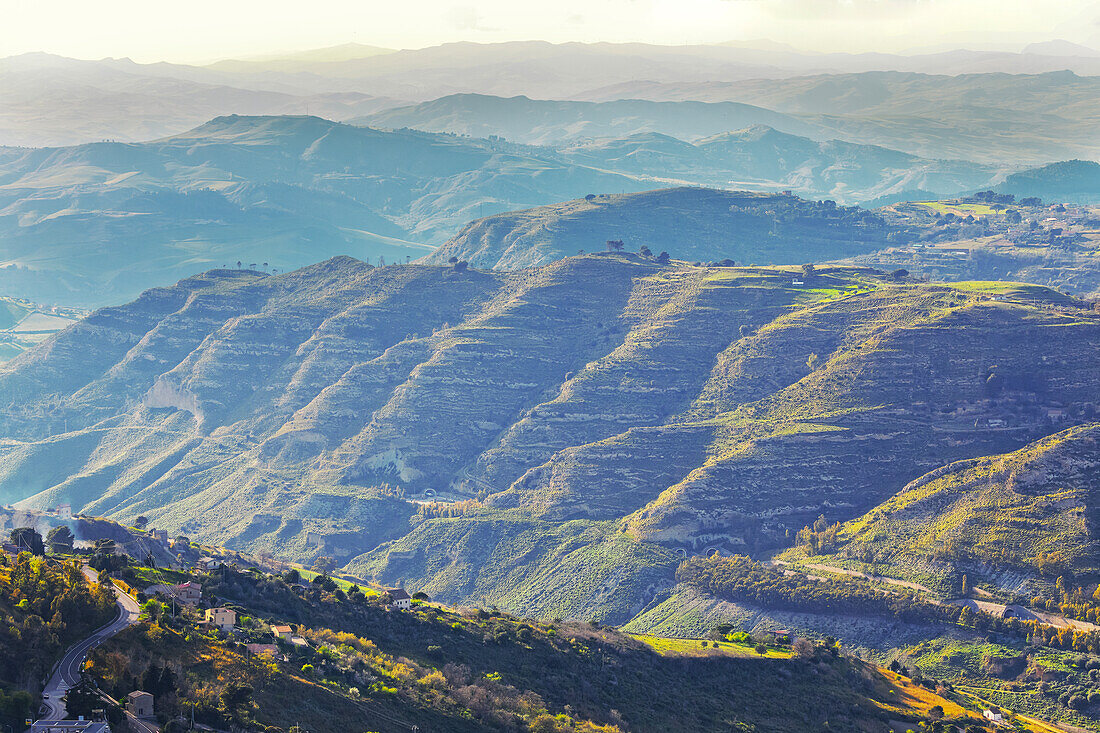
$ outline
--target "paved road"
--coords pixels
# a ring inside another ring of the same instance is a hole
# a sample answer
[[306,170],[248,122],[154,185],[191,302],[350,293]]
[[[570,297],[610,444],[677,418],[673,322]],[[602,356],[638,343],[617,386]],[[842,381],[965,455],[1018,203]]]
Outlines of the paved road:
[[[43,717],[50,719],[64,719],[66,715],[66,707],[61,697],[79,681],[81,669],[89,651],[122,630],[138,621],[140,614],[140,607],[134,599],[120,590],[116,589],[117,602],[119,613],[115,620],[94,632],[88,637],[74,645],[66,652],[43,691]],[[89,567],[84,567],[83,572],[90,582],[97,582],[99,573]]]

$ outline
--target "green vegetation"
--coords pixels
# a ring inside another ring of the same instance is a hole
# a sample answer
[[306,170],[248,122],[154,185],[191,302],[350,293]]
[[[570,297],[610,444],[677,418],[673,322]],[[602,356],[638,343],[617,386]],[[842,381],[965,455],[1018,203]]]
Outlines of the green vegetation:
[[116,611],[114,591],[110,586],[88,583],[78,564],[54,562],[24,552],[15,557],[0,554],[0,658],[10,662],[0,666],[0,724],[20,728],[24,720],[36,706],[27,690],[35,690],[65,648],[112,619]]
[[751,603],[762,608],[803,611],[818,613],[891,616],[909,622],[955,624],[961,610],[957,607],[932,604],[915,595],[884,592],[856,580],[808,578],[804,575],[757,563],[744,556],[723,557],[715,556],[708,558],[693,558],[682,562],[677,570],[677,581],[721,598]]
[[[794,732],[818,726],[886,732],[888,720],[927,720],[923,710],[892,692],[892,683],[874,668],[809,643],[797,659],[781,646],[756,647],[742,642],[710,641],[704,655],[700,641],[635,639],[614,630],[577,622],[536,622],[485,609],[452,610],[416,603],[410,611],[394,611],[373,600],[311,587],[288,586],[279,577],[227,569],[211,589],[238,609],[238,632],[232,637],[197,627],[195,611],[150,619],[110,640],[92,654],[90,674],[102,688],[119,697],[136,688],[155,690],[160,720],[182,712],[208,724],[286,730],[295,724],[317,729],[339,725],[393,732],[415,725],[431,730],[519,730],[575,732],[652,731],[676,729]],[[273,642],[266,625],[290,621],[309,643],[305,646],[277,642],[277,656],[245,654],[242,643]],[[781,685],[786,703],[778,709],[771,701]]]

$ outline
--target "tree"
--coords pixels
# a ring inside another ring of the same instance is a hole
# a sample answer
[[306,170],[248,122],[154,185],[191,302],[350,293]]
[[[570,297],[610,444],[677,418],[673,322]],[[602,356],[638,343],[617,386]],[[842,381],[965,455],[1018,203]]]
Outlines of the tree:
[[899,269],[896,269],[890,273],[891,278],[895,280],[900,280],[905,278],[909,276],[909,271],[900,267]]
[[62,525],[52,528],[49,532],[46,540],[51,552],[55,554],[71,553],[74,547],[75,541],[75,537],[67,525]]
[[324,556],[319,556],[314,562],[311,568],[313,571],[322,574],[332,572],[336,567],[336,562],[332,557]]
[[755,647],[755,651],[761,656],[765,655],[767,651],[767,647],[762,643],[758,643]]
[[961,580],[961,595],[965,597],[970,594],[970,585],[968,581],[968,576],[965,574],[963,574]]
[[801,266],[802,271],[804,279],[808,279],[812,278],[815,274],[815,268],[813,264],[807,263]]
[[639,249],[639,254],[645,257],[652,257],[652,252],[648,246],[642,245]]
[[792,645],[792,651],[794,652],[795,656],[801,659],[806,659],[812,657],[814,653],[814,645],[810,640],[803,638],[797,638]]
[[666,265],[670,263],[670,254],[666,251],[661,251],[657,258],[657,262],[662,265]]
[[295,584],[299,582],[301,578],[299,571],[295,568],[291,568],[283,574],[283,580],[289,584]]
[[811,353],[808,358],[806,363],[808,368],[811,372],[815,371],[820,366],[821,360],[819,356],[815,353]]
[[41,535],[34,528],[28,527],[22,527],[11,530],[10,534],[10,542],[22,551],[30,551],[33,555],[42,556],[45,554],[45,549]]
[[464,261],[460,261],[454,264],[454,272],[466,272],[468,269],[468,262]]
[[453,264],[451,265],[456,264],[459,260],[460,259],[456,256],[452,256],[448,259],[448,263]]
[[596,198],[596,194],[589,194],[584,197],[586,201],[587,202],[591,202]]
[[148,524],[149,520],[146,516],[143,515],[136,518],[134,524],[136,528],[144,530]]
[[625,247],[623,240],[606,240],[606,246],[608,251],[621,251]]
[[236,263],[237,269],[241,269],[242,267],[242,261],[237,261]]

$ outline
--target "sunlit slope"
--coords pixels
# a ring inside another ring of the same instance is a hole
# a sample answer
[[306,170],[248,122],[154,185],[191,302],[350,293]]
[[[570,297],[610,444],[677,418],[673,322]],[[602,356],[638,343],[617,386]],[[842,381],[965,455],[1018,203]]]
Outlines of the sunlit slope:
[[[958,592],[961,574],[969,574],[973,581],[998,575],[1011,586],[1028,577],[1051,581],[1060,574],[1095,574],[1097,567],[1097,425],[1091,422],[1044,438],[1010,453],[956,462],[935,470],[906,485],[905,489],[868,513],[841,526],[837,546],[824,561],[862,564],[889,575],[915,577],[946,592]],[[788,553],[796,559],[798,551]]]
[[[1083,303],[1034,286],[993,295],[983,286],[926,284],[856,268],[700,267],[630,254],[603,253],[562,259],[544,267],[508,272],[421,265],[374,267],[343,257],[283,275],[217,270],[145,293],[130,305],[102,310],[0,368],[0,499],[45,506],[61,503],[126,520],[143,514],[158,525],[209,541],[305,560],[324,554],[382,582],[410,581],[453,603],[484,598],[513,609],[626,620],[669,584],[680,554],[766,550],[790,544],[796,531],[822,513],[831,521],[851,520],[887,500],[913,480],[949,462],[1011,452],[1067,426],[1086,423],[1100,377],[1093,355],[1100,340],[1100,319]],[[1063,424],[1050,424],[1051,409],[1061,410]],[[457,501],[431,506],[433,496]]]

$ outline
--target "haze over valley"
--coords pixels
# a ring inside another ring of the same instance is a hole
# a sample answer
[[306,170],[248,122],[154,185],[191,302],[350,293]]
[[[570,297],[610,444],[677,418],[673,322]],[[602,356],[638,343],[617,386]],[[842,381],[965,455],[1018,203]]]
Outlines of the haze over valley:
[[907,732],[1100,731],[1100,487],[1096,452],[1100,421],[1100,5],[1086,0],[1040,9],[944,0],[601,2],[455,7],[433,0],[381,7],[322,0],[293,18],[280,9],[199,3],[170,17],[157,6],[108,24],[76,4],[50,34],[39,6],[15,8],[0,53],[0,659],[0,726],[29,731],[493,731],[600,733],[686,730]]

